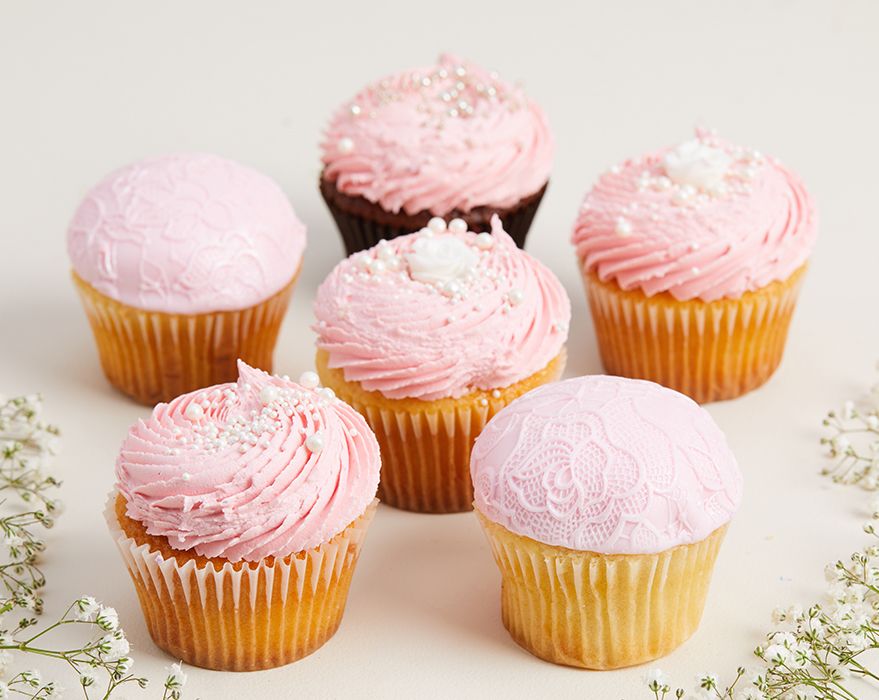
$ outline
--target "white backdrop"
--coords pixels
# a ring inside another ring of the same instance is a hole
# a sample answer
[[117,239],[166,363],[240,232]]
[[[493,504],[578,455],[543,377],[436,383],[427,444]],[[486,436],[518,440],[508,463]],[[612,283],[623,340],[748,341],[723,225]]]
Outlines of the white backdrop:
[[[280,182],[310,230],[305,265],[276,353],[276,370],[295,376],[313,364],[310,301],[316,286],[342,254],[342,246],[317,190],[319,133],[331,110],[369,80],[403,67],[428,63],[442,50],[458,52],[522,81],[549,114],[559,148],[549,191],[532,228],[528,248],[560,276],[574,301],[568,375],[600,371],[593,333],[568,236],[581,196],[599,172],[625,157],[687,138],[696,122],[716,127],[723,136],[776,155],[802,175],[820,205],[820,236],[782,367],[767,386],[743,398],[708,408],[727,433],[746,476],[746,498],[721,552],[703,624],[693,640],[658,665],[688,686],[698,671],[728,673],[749,660],[775,604],[813,601],[823,589],[822,565],[858,547],[867,498],[857,491],[833,487],[819,476],[819,422],[825,410],[872,380],[879,339],[875,316],[879,174],[876,130],[879,2],[577,2],[560,2],[324,3],[262,2],[49,3],[2,0],[0,12],[0,392],[44,392],[48,415],[64,429],[64,452],[58,463],[68,509],[52,533],[46,565],[48,616],[86,591],[117,608],[133,644],[137,670],[158,680],[169,660],[151,644],[132,588],[100,516],[112,480],[115,455],[126,428],[147,410],[115,394],[103,380],[87,326],[68,276],[64,237],[69,217],[88,187],[112,168],[143,156],[179,150],[210,150],[262,169]],[[337,637],[310,658],[285,668],[248,675],[191,670],[187,697],[566,697],[643,698],[642,669],[600,673],[556,667],[530,657],[509,639],[499,620],[499,577],[473,515],[421,516],[381,508],[366,545]],[[128,697],[160,697],[158,688],[126,691]]]

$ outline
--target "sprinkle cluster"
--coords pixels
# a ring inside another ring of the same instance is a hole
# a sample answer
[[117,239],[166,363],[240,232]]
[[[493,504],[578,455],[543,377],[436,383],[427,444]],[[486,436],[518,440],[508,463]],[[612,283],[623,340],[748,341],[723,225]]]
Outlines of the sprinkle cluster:
[[[184,417],[192,422],[195,435],[191,440],[179,426],[172,429],[179,446],[168,447],[168,454],[178,454],[184,449],[215,453],[236,447],[242,454],[255,446],[267,446],[273,435],[285,427],[284,418],[298,416],[303,420],[298,432],[305,437],[304,444],[312,453],[319,454],[324,446],[323,423],[319,408],[336,399],[332,389],[319,386],[319,376],[311,370],[300,375],[299,382],[302,388],[284,387],[267,384],[260,389],[257,397],[260,408],[233,410],[244,403],[242,396],[251,394],[254,390],[251,384],[245,383],[235,387],[217,387],[195,396],[184,410]],[[218,405],[225,409],[219,412],[220,421],[209,420],[211,408]],[[183,477],[186,481],[189,477],[185,472]],[[285,375],[282,380],[290,381]]]
[[[480,116],[480,105],[491,104],[493,109],[501,106],[511,112],[515,112],[525,107],[526,103],[521,90],[507,87],[495,71],[487,72],[443,56],[439,66],[426,72],[413,72],[396,79],[387,78],[368,88],[346,107],[351,117],[357,119],[372,119],[377,116],[378,110],[394,103],[409,99],[415,94],[420,98],[415,110],[423,116],[419,127],[441,130],[446,127],[448,120],[473,118]],[[342,155],[354,152],[356,144],[350,136],[342,136],[335,145]]]

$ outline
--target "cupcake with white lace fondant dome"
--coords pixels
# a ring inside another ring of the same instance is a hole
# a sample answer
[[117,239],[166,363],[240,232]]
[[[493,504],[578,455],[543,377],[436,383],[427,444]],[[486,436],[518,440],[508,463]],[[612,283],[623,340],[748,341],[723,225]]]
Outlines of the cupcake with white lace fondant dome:
[[582,270],[603,364],[608,373],[652,380],[681,391],[701,402],[734,398],[766,382],[781,361],[788,329],[817,231],[814,204],[799,177],[775,159],[723,140],[701,129],[691,141],[630,160],[602,175],[583,201],[572,235]]
[[730,520],[741,503],[742,475],[723,435],[708,413],[690,398],[651,382],[604,376],[586,376],[539,387],[511,403],[490,421],[474,444],[471,465],[476,511],[490,542],[503,582],[501,596],[503,621],[514,640],[539,657],[556,663],[596,669],[609,669],[642,663],[669,653],[691,636],[699,625],[716,556]]
[[339,626],[359,552],[375,508],[380,459],[376,439],[361,416],[319,385],[316,373],[306,372],[297,383],[239,364],[239,381],[201,389],[156,406],[150,417],[133,425],[124,441],[116,465],[117,491],[107,513],[108,524],[137,590],[149,632],[157,645],[185,663],[222,670],[251,670],[278,666],[300,659],[325,643]]
[[555,145],[544,112],[521,88],[470,62],[448,54],[440,56],[435,65],[404,71],[371,84],[337,110],[324,133],[320,190],[337,224],[349,254],[375,245],[379,240],[404,235],[425,226],[431,217],[462,218],[473,232],[490,231],[490,216],[499,213],[511,238],[521,247],[548,183]]
[[517,247],[494,216],[491,233],[468,231],[466,221],[434,218],[424,230],[377,244],[340,262],[318,289],[315,305],[317,341],[317,369],[324,384],[366,416],[382,447],[383,467],[380,496],[385,503],[410,510],[425,512],[456,512],[472,508],[469,456],[473,441],[492,416],[520,394],[562,375],[571,305],[560,282],[544,265]]
[[93,331],[105,375],[113,386],[148,406],[203,386],[235,380],[237,359],[271,371],[275,343],[299,271],[307,233],[280,187],[270,178],[244,165],[210,154],[179,154],[146,159],[110,173],[85,196],[68,228],[67,242],[74,280]]

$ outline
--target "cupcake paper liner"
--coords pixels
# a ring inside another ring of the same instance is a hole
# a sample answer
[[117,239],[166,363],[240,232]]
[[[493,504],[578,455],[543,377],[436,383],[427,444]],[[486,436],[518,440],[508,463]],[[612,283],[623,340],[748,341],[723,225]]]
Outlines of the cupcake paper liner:
[[73,272],[73,278],[81,298],[95,338],[103,371],[111,384],[140,403],[151,405],[200,388],[234,380],[237,376],[236,361],[240,358],[252,366],[271,372],[274,347],[299,272],[283,289],[259,304],[240,310],[188,315],[148,311],[129,306],[103,295]]
[[680,546],[655,554],[605,555],[544,544],[514,533],[487,519],[477,511],[502,577],[501,603],[503,623],[516,643],[538,657],[559,664],[592,669],[611,669],[640,664],[668,654],[692,635],[700,622],[715,561],[726,530],[724,525],[700,542]]
[[416,399],[388,399],[378,392],[364,390],[358,383],[345,381],[342,371],[328,368],[326,351],[319,351],[316,359],[317,370],[323,384],[334,390],[337,396],[363,415],[377,437],[381,449],[382,465],[379,497],[383,503],[402,509],[426,513],[448,513],[472,510],[473,494],[469,464],[473,443],[491,418],[514,399],[532,389],[560,378],[564,368],[566,356],[563,351],[543,369],[521,381],[497,391],[476,391],[460,398],[423,401]]
[[[390,239],[417,231],[426,225],[433,216],[428,210],[410,215],[404,212],[394,213],[385,211],[381,206],[360,196],[350,196],[340,192],[334,182],[321,178],[320,191],[336,223],[344,242],[347,255],[373,247],[382,239]],[[524,198],[511,207],[504,209],[481,206],[467,212],[455,210],[446,215],[444,219],[461,218],[467,221],[469,229],[476,232],[491,231],[490,218],[495,212],[500,216],[504,229],[520,248],[524,247],[526,237],[546,189],[545,184],[539,191]]]
[[247,671],[276,667],[301,659],[326,643],[340,625],[355,564],[378,501],[374,501],[361,516],[331,540],[315,548],[280,559],[269,558],[262,561],[230,563],[178,551],[168,558],[145,543],[140,544],[121,529],[119,517],[124,517],[124,499],[113,494],[105,512],[109,529],[134,583],[149,633],[156,645],[183,663],[216,670]]
[[773,373],[781,361],[789,327],[806,268],[802,266],[784,281],[774,282],[754,292],[747,292],[738,299],[725,299],[709,302],[699,300],[677,301],[667,293],[648,297],[638,290],[624,291],[612,282],[602,282],[591,272],[583,275],[603,365],[609,374],[651,380],[686,394],[701,403],[737,397],[763,384]]

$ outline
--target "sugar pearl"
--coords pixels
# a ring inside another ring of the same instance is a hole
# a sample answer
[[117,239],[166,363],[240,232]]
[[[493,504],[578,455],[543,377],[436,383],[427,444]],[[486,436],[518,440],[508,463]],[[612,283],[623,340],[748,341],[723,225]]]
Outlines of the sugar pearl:
[[279,389],[272,385],[267,385],[260,390],[260,401],[264,404],[268,404],[277,400],[279,396]]
[[312,371],[306,371],[301,374],[299,378],[299,384],[308,389],[313,389],[320,385],[320,381],[318,375]]
[[185,481],[190,481],[191,477],[191,475],[187,472],[183,472],[181,476],[181,478]]
[[622,237],[626,237],[632,234],[632,226],[630,222],[623,217],[618,217],[615,224],[615,230],[616,234]]
[[463,219],[459,218],[455,218],[450,221],[448,226],[448,230],[453,233],[462,233],[466,232],[468,228],[467,223]]
[[184,416],[191,421],[200,421],[204,416],[204,411],[201,405],[194,403],[189,403],[184,411]]
[[475,243],[480,249],[486,250],[492,247],[494,243],[494,240],[491,234],[487,232],[482,232],[477,235]]
[[500,390],[496,389],[495,389],[491,392],[492,398],[496,399],[500,398],[501,394]]
[[510,291],[507,296],[509,302],[512,306],[516,306],[522,303],[524,299],[524,292],[520,289],[517,288]]
[[429,220],[427,227],[429,229],[434,233],[443,233],[446,229],[446,222],[440,217],[434,217]]
[[312,453],[318,454],[324,449],[324,439],[321,431],[318,431],[308,436],[305,441],[305,445]]
[[354,151],[354,143],[352,139],[348,137],[343,137],[338,141],[337,146],[339,152],[343,154],[348,154]]
[[316,392],[324,399],[329,401],[335,398],[335,392],[331,388],[327,387],[323,387]]

